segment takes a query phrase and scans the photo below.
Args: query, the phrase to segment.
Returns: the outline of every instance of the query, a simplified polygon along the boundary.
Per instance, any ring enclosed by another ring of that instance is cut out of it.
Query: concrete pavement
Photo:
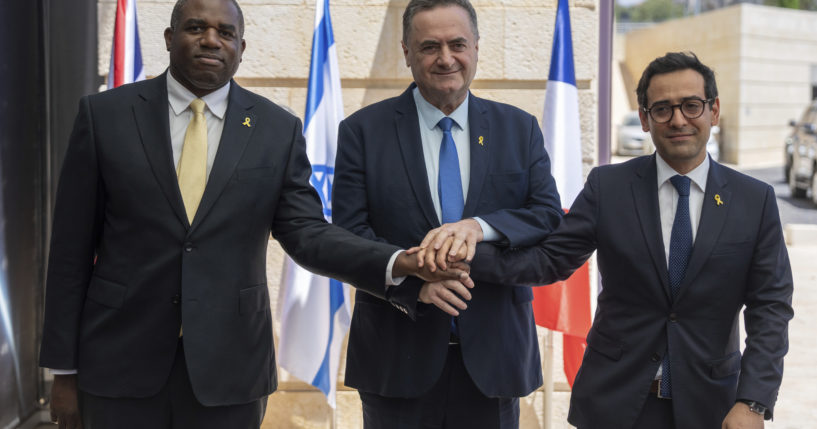
[[[789,335],[790,349],[785,359],[784,376],[775,412],[775,420],[766,424],[767,429],[805,429],[817,427],[817,242],[807,244],[789,246],[789,255],[791,260],[794,279],[794,287],[793,306],[795,314],[789,326]]]

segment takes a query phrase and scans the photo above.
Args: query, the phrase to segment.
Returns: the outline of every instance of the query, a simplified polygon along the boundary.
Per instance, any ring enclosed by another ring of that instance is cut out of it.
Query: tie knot
[[[438,123],[439,128],[444,132],[450,132],[453,124],[455,123],[455,121],[449,117],[443,117]]]
[[[672,177],[671,176],[670,180],[672,184],[676,189],[680,196],[689,196],[690,190],[690,180],[687,176],[676,175]]]
[[[190,107],[194,114],[199,114],[204,112],[204,109],[206,105],[204,101],[199,98],[197,98],[190,102]]]

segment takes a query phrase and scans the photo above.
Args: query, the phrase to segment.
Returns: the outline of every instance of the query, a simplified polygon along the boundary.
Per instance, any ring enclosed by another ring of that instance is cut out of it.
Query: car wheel
[[[788,179],[790,173],[792,162],[793,162],[791,157],[787,155],[786,161],[784,167],[784,176],[783,176],[785,180],[789,180]]]
[[[817,204],[817,171],[816,171],[812,174],[811,187],[811,197],[812,201],[816,206]]]
[[[788,180],[789,186],[790,191],[793,198],[805,198],[807,193],[807,189],[801,189],[796,186],[796,182],[794,178],[794,174],[790,171]]]

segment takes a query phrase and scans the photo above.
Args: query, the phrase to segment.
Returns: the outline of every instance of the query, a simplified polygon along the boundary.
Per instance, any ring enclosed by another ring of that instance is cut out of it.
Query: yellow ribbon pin
[[[245,117],[244,122],[241,124],[247,127],[251,127],[250,120],[250,118],[249,117]]]
[[[718,205],[719,206],[724,204],[719,194],[715,194],[717,195],[714,195],[714,200],[716,201],[716,205]]]
[[[482,146],[484,146],[483,139],[484,141],[483,136],[479,136],[478,139],[478,144]]]

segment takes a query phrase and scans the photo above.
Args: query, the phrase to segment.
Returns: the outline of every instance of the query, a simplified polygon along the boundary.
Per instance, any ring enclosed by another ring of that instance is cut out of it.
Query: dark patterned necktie
[[[675,175],[669,180],[678,192],[678,202],[671,234],[668,268],[670,288],[673,300],[676,298],[687,267],[693,244],[689,207],[690,180],[687,176]],[[672,388],[669,348],[664,357],[662,365],[662,375],[660,385],[660,392],[662,397],[670,398]]]

